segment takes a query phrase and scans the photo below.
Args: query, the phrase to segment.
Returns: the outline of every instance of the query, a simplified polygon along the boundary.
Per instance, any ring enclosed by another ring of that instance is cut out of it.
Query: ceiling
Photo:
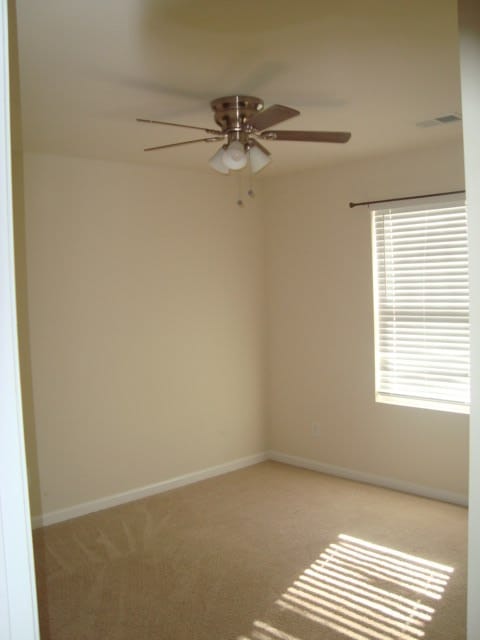
[[[345,145],[265,141],[274,158],[262,175],[275,175],[418,146],[431,146],[453,138],[461,139],[461,123],[421,128],[416,123],[461,110],[456,0],[242,0],[86,0],[17,0],[23,140],[24,150],[210,171],[207,162],[220,143],[198,144],[144,154],[143,148],[204,136],[199,132],[135,122],[136,117],[165,120],[205,127],[214,126],[209,100],[234,93],[263,97],[266,106],[279,102],[301,110],[301,115],[274,128],[352,131],[352,139]]]

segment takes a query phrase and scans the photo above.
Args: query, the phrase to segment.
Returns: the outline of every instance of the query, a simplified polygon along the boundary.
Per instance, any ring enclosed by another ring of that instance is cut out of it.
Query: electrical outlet
[[[313,424],[311,427],[311,433],[313,437],[319,437],[320,435],[320,425],[318,424]]]

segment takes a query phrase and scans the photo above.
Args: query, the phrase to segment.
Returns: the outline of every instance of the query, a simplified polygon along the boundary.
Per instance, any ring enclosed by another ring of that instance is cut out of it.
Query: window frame
[[[376,217],[379,215],[416,212],[446,209],[452,207],[464,207],[466,217],[467,213],[465,198],[439,197],[432,197],[427,200],[421,199],[413,200],[406,205],[400,201],[392,201],[390,206],[381,205],[371,209],[372,272],[373,288],[374,339],[375,379],[375,400],[380,403],[464,414],[470,414],[470,402],[459,402],[452,400],[442,400],[413,395],[387,391],[383,387],[386,368],[383,364],[384,360],[380,348],[380,340],[383,335],[380,329],[380,289],[378,267],[379,260],[377,248]],[[468,262],[468,244],[465,249],[465,255]],[[467,268],[467,287],[468,285],[468,266]]]

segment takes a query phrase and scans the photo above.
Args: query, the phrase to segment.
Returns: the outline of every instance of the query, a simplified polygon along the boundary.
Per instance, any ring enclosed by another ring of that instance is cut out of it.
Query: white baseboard
[[[32,517],[32,528],[46,526],[105,509],[167,491],[176,488],[256,464],[268,459],[267,453],[259,453],[222,464],[173,478],[157,483],[76,505],[63,509],[57,510],[38,516]]]
[[[379,476],[341,467],[326,464],[310,459],[290,455],[277,451],[272,450],[267,453],[268,459],[303,468],[343,478],[354,481],[378,486],[402,492],[463,506],[468,506],[468,498],[463,495],[450,492],[445,490],[432,488],[414,484],[391,478]]]
[[[40,516],[32,517],[32,528],[46,526],[143,498],[253,465],[269,459],[275,461],[347,479],[454,504],[467,507],[468,501],[466,496],[438,489],[417,485],[386,477],[379,476],[350,469],[322,463],[311,459],[294,456],[277,451],[272,450],[242,458],[146,486],[47,513]]]

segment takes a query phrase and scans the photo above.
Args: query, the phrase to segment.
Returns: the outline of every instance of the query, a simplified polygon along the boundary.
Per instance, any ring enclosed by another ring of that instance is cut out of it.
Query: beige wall
[[[374,401],[374,370],[370,224],[368,208],[349,209],[348,202],[464,188],[462,147],[453,143],[432,150],[418,151],[287,177],[266,179],[263,186],[267,215],[269,306],[269,402],[270,422],[269,445],[271,449],[328,464],[466,496],[468,471],[468,416],[380,404]],[[318,436],[312,434],[312,425],[318,425]]]
[[[241,211],[235,206],[236,188],[233,181],[221,177],[79,159],[25,154],[25,190],[28,292],[34,411],[42,513],[129,490],[253,454],[264,450],[264,282],[263,278],[264,242],[262,223],[254,202]]]
[[[262,198],[243,210],[235,206],[235,184],[221,177],[79,159],[30,154],[25,155],[26,250],[35,436],[28,436],[30,448],[37,452],[38,471],[30,460],[34,501],[34,513],[44,513],[133,489],[269,449],[368,474],[466,496],[468,469],[468,417],[374,403],[374,386],[370,224],[368,209],[348,209],[348,201],[463,187],[462,148],[454,143],[428,151],[406,153],[292,176],[262,180]],[[265,432],[267,403],[270,433]],[[263,311],[268,298],[268,323]]]

